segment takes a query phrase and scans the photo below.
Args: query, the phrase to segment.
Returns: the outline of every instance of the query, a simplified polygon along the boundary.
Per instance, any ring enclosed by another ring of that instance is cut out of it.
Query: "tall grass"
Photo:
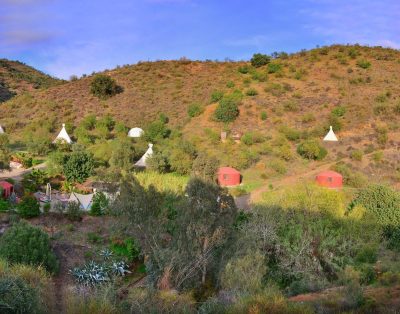
[[[141,185],[147,188],[152,184],[158,191],[163,192],[168,192],[166,191],[173,192],[179,194],[184,191],[189,180],[189,176],[182,176],[174,173],[162,174],[156,172],[150,171],[143,171],[145,172],[140,172],[135,175]]]

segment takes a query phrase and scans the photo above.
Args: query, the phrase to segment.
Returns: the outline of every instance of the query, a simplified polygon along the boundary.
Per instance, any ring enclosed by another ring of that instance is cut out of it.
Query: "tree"
[[[17,206],[18,213],[24,218],[29,218],[36,217],[40,215],[40,205],[39,203],[34,196],[28,195],[23,197],[21,201]]]
[[[92,155],[83,151],[76,151],[64,157],[63,172],[68,181],[73,182],[77,182],[82,183],[92,174],[94,167],[94,160]]]
[[[20,222],[8,229],[0,239],[0,256],[6,259],[12,263],[21,263],[31,265],[44,266],[51,273],[57,272],[58,268],[58,262],[51,248],[50,240],[47,234],[37,227],[34,227],[24,222]]]
[[[215,111],[214,115],[217,121],[226,122],[231,122],[235,120],[239,114],[238,103],[238,101],[232,97],[224,97],[219,103]]]
[[[251,61],[252,66],[256,67],[260,67],[269,63],[270,62],[270,58],[268,55],[259,53],[255,53],[257,54],[254,54],[250,61]]]
[[[116,142],[116,146],[113,150],[109,163],[112,168],[120,172],[121,170],[128,171],[132,169],[133,163],[133,159],[135,152],[134,148],[130,140],[125,138]]]
[[[95,76],[91,83],[91,90],[90,88],[91,93],[101,99],[106,99],[111,97],[115,95],[120,92],[121,92],[121,88],[117,85],[115,80],[108,76],[99,74]]]
[[[9,145],[9,140],[7,135],[5,134],[0,134],[0,171],[9,169],[10,156]]]
[[[232,237],[234,230],[234,224],[237,213],[237,208],[232,197],[227,190],[223,189],[216,184],[208,183],[198,178],[194,178],[189,181],[186,190],[187,197],[186,202],[178,216],[178,220],[177,225],[179,229],[179,235],[176,243],[179,243],[178,249],[185,258],[185,265],[182,266],[177,277],[177,286],[182,286],[187,279],[198,276],[201,284],[205,284],[208,273],[209,267],[218,261],[218,257],[217,250],[225,245]]]
[[[194,161],[193,164],[192,170],[194,175],[195,175],[205,180],[213,181],[215,178],[219,163],[219,162],[215,157],[211,157],[207,155],[208,154],[201,152]]]
[[[322,160],[327,154],[327,150],[314,140],[309,140],[305,141],[299,145],[298,144],[297,150],[298,154],[307,159],[318,160]]]
[[[165,138],[169,136],[170,132],[165,123],[159,120],[156,120],[148,125],[144,132],[144,136],[147,141],[152,142],[156,142]]]

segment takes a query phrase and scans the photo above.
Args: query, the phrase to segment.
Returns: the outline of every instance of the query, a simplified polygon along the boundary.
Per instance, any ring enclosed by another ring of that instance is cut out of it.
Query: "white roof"
[[[149,144],[149,147],[145,153],[141,158],[140,160],[135,163],[136,168],[137,167],[140,167],[145,168],[146,166],[146,162],[147,158],[148,158],[153,155],[153,149],[152,151],[153,144]]]
[[[76,202],[80,205],[83,210],[89,210],[92,204],[92,200],[94,196],[94,193],[85,195],[72,192],[68,200],[68,202],[72,202],[72,201]]]
[[[69,144],[73,143],[67,132],[65,128],[65,124],[62,124],[62,128],[60,132],[56,138],[53,142],[54,143],[61,142],[65,142]]]
[[[326,136],[324,137],[323,141],[328,141],[337,142],[338,140],[338,139],[333,131],[332,125],[331,127],[330,125],[330,129]]]
[[[4,131],[4,130],[0,124],[0,134],[6,133]]]
[[[141,128],[136,127],[131,129],[130,130],[128,133],[128,137],[137,138],[138,138],[142,136],[144,132]]]

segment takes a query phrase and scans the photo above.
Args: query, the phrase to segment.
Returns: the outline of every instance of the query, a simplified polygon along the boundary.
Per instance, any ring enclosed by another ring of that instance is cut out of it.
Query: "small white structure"
[[[326,136],[324,137],[323,141],[336,142],[338,141],[338,139],[335,134],[333,130],[332,126],[330,126],[330,129]]]
[[[11,169],[19,169],[23,168],[23,165],[21,163],[13,161],[10,161],[9,165]]]
[[[62,124],[62,128],[60,132],[56,138],[53,142],[54,143],[65,142],[63,143],[71,144],[72,142],[71,138],[69,136],[65,128],[65,124]]]
[[[77,202],[80,206],[82,210],[86,211],[90,210],[92,204],[93,198],[95,194],[94,193],[85,195],[72,192],[68,200],[68,202]]]
[[[130,129],[128,133],[128,137],[134,138],[138,138],[142,136],[144,132],[141,128],[136,127],[131,129]]]
[[[4,130],[0,124],[0,134],[4,134],[5,133]]]
[[[153,151],[152,147],[154,146],[150,142],[149,147],[145,153],[141,158],[140,160],[135,163],[135,167],[144,168],[146,167],[146,160],[153,155]]]

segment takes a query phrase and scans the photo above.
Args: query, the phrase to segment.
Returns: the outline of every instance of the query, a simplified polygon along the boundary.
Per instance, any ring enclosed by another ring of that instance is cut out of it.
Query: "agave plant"
[[[101,250],[100,255],[101,256],[102,256],[104,260],[108,260],[111,259],[112,255],[113,256],[112,250],[111,252],[110,250],[106,248],[106,249]]]
[[[124,261],[120,261],[118,262],[113,262],[110,268],[112,273],[117,276],[125,276],[125,274],[132,273],[128,270],[128,266]]]

